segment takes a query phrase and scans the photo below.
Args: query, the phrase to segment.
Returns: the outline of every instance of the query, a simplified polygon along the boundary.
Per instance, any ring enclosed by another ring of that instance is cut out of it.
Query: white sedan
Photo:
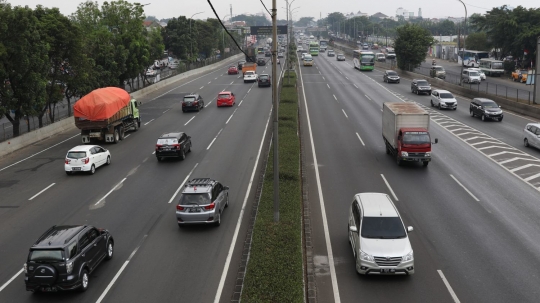
[[[65,171],[68,176],[75,172],[89,172],[90,174],[94,174],[97,167],[104,165],[109,165],[111,162],[111,156],[110,152],[106,149],[100,146],[96,145],[81,145],[75,147],[68,151],[65,160]]]
[[[246,71],[244,75],[244,83],[249,82],[256,82],[257,80],[257,74],[254,73],[256,72],[250,71]]]
[[[480,76],[481,80],[486,80],[486,76],[484,72],[478,68],[469,68],[467,69],[477,71]]]

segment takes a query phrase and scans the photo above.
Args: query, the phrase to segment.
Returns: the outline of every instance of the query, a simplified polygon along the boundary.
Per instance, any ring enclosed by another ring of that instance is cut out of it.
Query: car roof
[[[213,180],[209,178],[194,178],[185,184],[184,188],[182,192],[183,193],[193,194],[200,193],[211,193],[213,186],[217,181]]]
[[[534,126],[538,128],[540,128],[540,123],[534,122],[533,123],[529,123],[525,126],[527,127],[528,126]]]
[[[32,248],[45,248],[62,247],[66,244],[82,230],[88,226],[80,225],[63,225],[61,226],[53,226],[42,235],[32,246]]]
[[[162,138],[174,138],[179,137],[184,133],[182,132],[172,132],[168,133],[164,133],[159,137]]]
[[[399,215],[389,196],[383,193],[360,193],[355,196],[361,207],[365,217],[399,217]]]
[[[79,145],[75,147],[74,147],[67,152],[76,151],[88,151],[92,148],[97,146],[99,145]]]
[[[427,80],[423,79],[413,79],[413,82],[424,81],[428,83],[430,86],[430,84]]]
[[[435,91],[433,92],[446,93],[450,93],[450,94],[452,93],[447,90],[443,90],[437,89],[432,91]]]
[[[396,71],[392,70],[387,70],[384,72],[393,72],[398,73]]]
[[[496,102],[490,99],[486,98],[475,98],[472,100],[480,101],[478,102],[484,103],[491,102],[496,103]]]
[[[231,94],[231,91],[222,91],[218,93],[219,95],[224,94]]]
[[[269,74],[259,74],[259,78],[261,76],[269,76]]]
[[[183,97],[195,97],[200,96],[196,93],[190,93],[192,94],[188,94]]]

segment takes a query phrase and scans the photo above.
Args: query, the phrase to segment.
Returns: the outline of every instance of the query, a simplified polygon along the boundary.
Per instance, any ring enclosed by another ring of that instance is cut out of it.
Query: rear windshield
[[[178,140],[175,138],[159,138],[157,144],[166,145],[178,144]]]
[[[30,252],[29,260],[32,261],[63,261],[63,250],[34,250]]]
[[[266,75],[262,75],[258,77],[261,79],[268,79],[268,76]]]
[[[421,144],[430,143],[430,138],[428,133],[426,132],[406,132],[403,136],[403,143],[406,144]]]
[[[78,159],[85,158],[86,156],[86,152],[80,151],[74,151],[72,152],[68,152],[67,157],[68,158],[74,159]]]
[[[364,238],[389,239],[404,238],[406,237],[406,233],[400,218],[398,217],[364,217],[363,221],[362,219],[361,236]]]
[[[187,101],[195,101],[195,97],[184,97],[184,99],[182,100]]]
[[[246,75],[254,75],[254,72],[253,71],[249,71],[244,74]]]
[[[450,93],[440,93],[440,97],[444,99],[449,99],[454,98],[452,94]]]
[[[429,86],[429,83],[426,81],[418,81],[417,84],[419,86]]]
[[[211,198],[210,193],[194,193],[192,194],[182,194],[182,196],[180,199],[179,205],[207,205],[211,203]]]
[[[228,94],[219,94],[218,97],[218,99],[226,99],[230,98],[230,95]]]

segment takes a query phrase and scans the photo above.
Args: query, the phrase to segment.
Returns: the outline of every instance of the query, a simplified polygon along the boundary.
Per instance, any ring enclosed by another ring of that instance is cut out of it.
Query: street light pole
[[[461,86],[463,81],[462,80],[463,70],[465,50],[465,29],[467,22],[467,9],[465,3],[461,0],[457,0],[460,1],[462,3],[465,9],[465,21],[463,28],[464,28],[463,33],[463,45],[462,60],[460,77],[459,84]],[[459,54],[459,48],[458,50],[458,56]],[[459,43],[459,40],[458,41]]]
[[[278,143],[278,108],[277,73],[277,5],[276,0],[272,0],[272,8],[271,12],[272,22],[272,55],[272,78],[274,83],[272,83],[273,123],[273,135],[272,139],[273,149],[273,169],[274,177],[273,175],[274,186],[273,190],[274,202],[274,222],[279,222],[279,157],[278,150],[279,152]]]
[[[204,12],[199,12],[194,14],[190,17],[190,31],[189,33],[191,46],[190,49],[190,55],[193,56],[192,49],[192,42],[191,27],[191,21],[193,17],[194,16],[198,14],[200,14]]]

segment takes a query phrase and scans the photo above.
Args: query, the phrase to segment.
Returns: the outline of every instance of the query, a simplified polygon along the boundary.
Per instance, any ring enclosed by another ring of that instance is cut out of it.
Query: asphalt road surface
[[[261,151],[267,149],[270,133],[266,131],[272,105],[270,88],[258,88],[256,83],[244,83],[240,75],[227,75],[227,66],[222,64],[214,71],[170,85],[141,100],[142,127],[136,132],[132,132],[119,144],[102,144],[112,153],[111,166],[98,168],[94,175],[79,175],[67,176],[64,172],[64,157],[67,151],[81,142],[78,131],[67,132],[23,149],[0,160],[0,244],[0,302],[176,302],[229,302],[233,293],[250,211],[255,193],[253,179],[257,180],[261,165],[260,157]],[[30,247],[51,225],[88,224],[108,229],[115,238],[115,255],[111,261],[105,261],[91,274],[89,290],[83,294],[76,292],[35,294],[25,291],[23,267]],[[191,226],[179,228],[176,221],[175,212],[179,188],[188,177],[211,177],[230,187],[230,204],[224,213],[221,226]],[[153,154],[157,137],[168,131],[183,131],[192,137],[192,150],[184,161],[172,160],[158,162]],[[185,94],[199,92],[204,98],[206,107],[200,112],[182,113],[180,101]],[[236,94],[236,106],[217,109],[215,99],[222,90],[230,90]],[[257,68],[259,73],[270,73],[271,65]]]
[[[523,147],[523,127],[533,119],[506,112],[503,122],[484,122],[469,115],[469,99],[458,97],[457,111],[442,111],[430,107],[430,96],[417,96],[410,92],[410,80],[402,78],[400,84],[384,84],[381,71],[363,72],[353,69],[350,56],[344,63],[323,53],[314,59],[314,67],[301,67],[301,122],[307,157],[307,173],[318,302],[537,302],[540,294],[538,287],[540,278],[536,271],[540,263],[540,210],[538,206],[540,181],[540,150]],[[353,254],[348,241],[346,229],[350,205],[355,194],[362,192],[382,192],[391,196],[407,225],[415,228],[409,235],[414,252],[416,272],[413,276],[359,276],[355,270]],[[401,167],[386,153],[382,135],[382,102],[417,102],[432,113],[431,136],[440,140],[433,148],[433,162],[425,168],[415,163]]]

